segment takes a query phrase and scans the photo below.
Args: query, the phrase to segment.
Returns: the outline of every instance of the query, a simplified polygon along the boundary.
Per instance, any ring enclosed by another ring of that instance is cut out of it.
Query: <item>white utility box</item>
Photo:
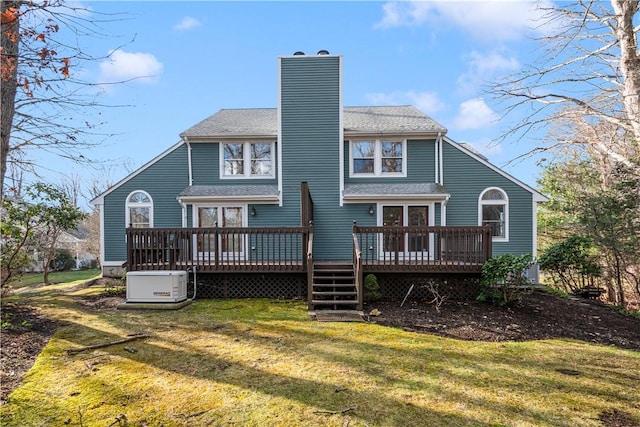
[[[188,277],[186,271],[165,270],[167,271],[140,271],[128,272],[126,275],[126,296],[127,302],[180,302],[187,299],[187,285]]]

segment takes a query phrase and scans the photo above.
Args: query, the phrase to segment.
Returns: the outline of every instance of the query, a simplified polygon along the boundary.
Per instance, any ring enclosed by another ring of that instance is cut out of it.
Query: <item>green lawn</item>
[[[100,274],[100,269],[86,269],[88,270],[65,271],[57,271],[49,273],[49,281],[52,283],[65,283],[80,280],[86,280],[94,277]],[[11,286],[15,289],[31,286],[43,285],[43,273],[25,273],[20,278],[18,282]]]
[[[600,414],[619,410],[640,422],[638,398],[640,379],[640,353],[568,340],[551,340],[517,343],[469,342],[404,331],[365,323],[320,323],[310,320],[303,302],[264,300],[201,300],[179,311],[132,311],[98,310],[78,303],[79,298],[100,290],[90,289],[63,293],[59,286],[43,287],[29,299],[64,322],[24,380],[24,384],[11,395],[8,403],[0,409],[0,425],[12,426],[348,426],[601,426]],[[70,355],[66,350],[122,339],[133,333],[149,334],[150,338]]]

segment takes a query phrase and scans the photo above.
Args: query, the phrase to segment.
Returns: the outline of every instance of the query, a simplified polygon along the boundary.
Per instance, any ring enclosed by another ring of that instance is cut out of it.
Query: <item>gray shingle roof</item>
[[[381,196],[408,197],[430,196],[437,195],[445,195],[449,194],[446,188],[440,184],[432,183],[411,183],[381,184],[373,183],[371,184],[345,184],[344,191],[344,195],[345,199],[350,198],[354,198],[370,196]]]
[[[344,107],[344,128],[345,134],[386,134],[423,133],[446,133],[447,129],[412,106],[370,106],[368,107]],[[252,137],[265,136],[277,137],[277,108],[263,108],[261,109],[223,109],[183,132],[181,136],[191,138],[246,136]]]
[[[183,132],[181,136],[196,138],[201,137],[241,136],[271,136],[276,137],[277,133],[277,120],[276,109],[266,108],[261,109],[223,109]]]
[[[344,107],[344,133],[438,133],[436,132],[446,133],[446,129],[441,125],[414,107],[410,106],[372,106],[368,107]]]
[[[209,198],[213,199],[220,198],[278,198],[278,189],[276,185],[194,185],[185,188],[178,196],[178,199],[189,198]]]

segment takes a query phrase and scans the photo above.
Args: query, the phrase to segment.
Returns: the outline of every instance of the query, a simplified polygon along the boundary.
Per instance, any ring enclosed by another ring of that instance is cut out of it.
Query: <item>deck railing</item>
[[[130,228],[126,229],[127,239],[127,267],[129,271],[148,270],[168,270],[185,269],[195,266],[199,271],[258,272],[306,272],[309,235],[309,227],[281,227],[265,228],[239,227],[237,228]]]
[[[492,231],[490,227],[420,226],[377,226],[371,227],[354,225],[353,229],[355,240],[362,252],[362,264],[366,271],[378,271],[419,272],[423,271],[444,272],[480,272],[484,262],[492,256]]]

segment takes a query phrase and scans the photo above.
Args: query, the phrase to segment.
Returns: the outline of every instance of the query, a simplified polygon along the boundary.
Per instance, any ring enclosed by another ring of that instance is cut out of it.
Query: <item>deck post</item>
[[[133,251],[132,234],[130,230],[131,229],[127,229],[125,235],[127,247],[127,269],[128,271],[132,271],[134,265],[133,260]]]

